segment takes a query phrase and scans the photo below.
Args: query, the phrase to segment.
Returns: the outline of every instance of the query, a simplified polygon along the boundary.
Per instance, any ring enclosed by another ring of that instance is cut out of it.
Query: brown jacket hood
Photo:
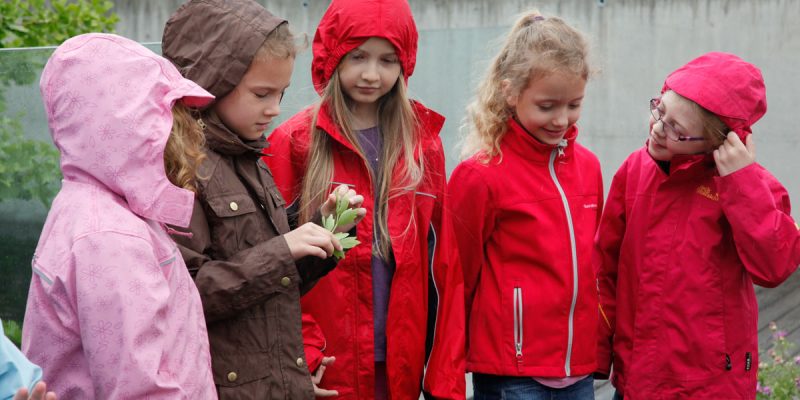
[[[219,99],[228,94],[241,80],[257,51],[271,32],[286,21],[271,14],[264,7],[252,0],[191,0],[180,7],[168,20],[165,27],[162,40],[163,56],[175,64],[183,76],[195,82]]]

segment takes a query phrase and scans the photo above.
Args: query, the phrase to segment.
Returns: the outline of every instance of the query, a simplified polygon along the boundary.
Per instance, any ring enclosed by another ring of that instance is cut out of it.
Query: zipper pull
[[[750,352],[746,352],[745,363],[745,371],[750,371],[752,366],[752,357]]]
[[[725,355],[726,361],[726,370],[730,371],[732,368],[731,359],[729,354],[727,354]]]
[[[564,149],[567,147],[568,143],[569,142],[565,139],[561,139],[561,140],[558,145],[558,155],[561,157],[563,157],[565,153],[564,154]]]

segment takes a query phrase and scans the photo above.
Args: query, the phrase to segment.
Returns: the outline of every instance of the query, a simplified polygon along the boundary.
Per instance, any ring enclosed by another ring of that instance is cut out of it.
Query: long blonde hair
[[[187,107],[179,101],[172,107],[173,123],[171,132],[165,148],[164,157],[165,171],[169,180],[176,186],[196,192],[196,183],[198,168],[205,158],[205,137],[199,124]]]
[[[425,162],[420,144],[418,121],[407,92],[402,72],[392,89],[378,101],[378,126],[383,139],[383,146],[377,171],[370,171],[373,181],[377,179],[380,185],[375,195],[376,201],[375,217],[379,240],[377,249],[373,249],[373,253],[388,258],[391,241],[387,223],[388,200],[408,191],[413,191],[422,181],[425,171]],[[351,124],[353,119],[351,101],[342,88],[337,69],[326,86],[312,116],[307,167],[300,194],[300,222],[308,222],[330,193],[333,176],[333,145],[331,136],[316,126],[321,107],[325,105],[333,121],[338,127],[342,135],[353,147],[361,158],[367,162]],[[394,170],[402,159],[402,170]],[[413,220],[413,209],[409,223],[409,228]]]
[[[462,130],[467,132],[461,154],[462,158],[468,158],[480,152],[482,162],[487,162],[496,155],[501,157],[500,142],[506,130],[508,120],[512,115],[506,100],[507,96],[517,95],[527,87],[531,81],[557,71],[571,73],[588,80],[590,72],[588,60],[589,46],[583,35],[560,18],[554,17],[543,17],[538,10],[531,10],[518,19],[505,40],[501,50],[492,61],[491,65],[478,87],[474,100],[467,107],[467,113]],[[507,81],[507,89],[503,88]]]

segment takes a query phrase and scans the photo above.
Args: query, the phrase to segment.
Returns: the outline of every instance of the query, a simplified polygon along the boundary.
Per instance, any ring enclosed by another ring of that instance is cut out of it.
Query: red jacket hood
[[[767,109],[765,84],[760,69],[732,54],[717,52],[711,52],[696,58],[673,72],[667,77],[662,91],[671,90],[695,102],[718,117],[744,140],[746,135],[752,133],[751,126],[765,114]]]
[[[323,16],[316,31],[312,46],[313,57],[312,66],[312,79],[316,90],[321,94],[343,56],[371,37],[379,37],[387,39],[395,48],[403,70],[403,75],[406,80],[413,74],[416,59],[418,32],[409,6],[406,0],[333,0]]]

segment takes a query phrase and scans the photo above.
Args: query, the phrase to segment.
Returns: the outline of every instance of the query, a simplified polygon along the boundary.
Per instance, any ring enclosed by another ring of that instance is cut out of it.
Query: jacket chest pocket
[[[256,202],[246,193],[232,193],[211,197],[206,200],[213,214],[213,218],[209,218],[212,240],[220,249],[228,255],[247,247],[247,242],[255,242],[256,237],[252,239],[248,237],[258,235],[266,228],[257,212]]]
[[[432,215],[434,206],[437,201],[439,201],[436,195],[430,192],[426,191],[415,191],[414,196],[415,206],[418,217],[420,217],[420,221],[424,221],[426,223],[431,220]]]

